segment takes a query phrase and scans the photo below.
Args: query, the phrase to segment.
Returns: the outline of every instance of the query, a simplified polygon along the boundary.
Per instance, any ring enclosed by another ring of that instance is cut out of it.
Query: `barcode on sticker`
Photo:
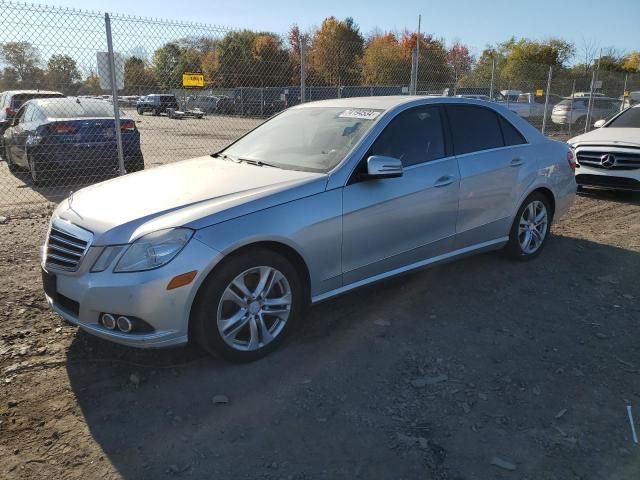
[[[373,110],[361,110],[349,109],[342,112],[338,117],[345,118],[351,118],[372,120],[379,116],[380,112]]]

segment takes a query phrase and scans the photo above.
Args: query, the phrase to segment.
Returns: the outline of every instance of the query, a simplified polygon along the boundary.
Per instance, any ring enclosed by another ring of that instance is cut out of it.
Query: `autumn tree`
[[[202,53],[197,48],[177,42],[169,42],[155,51],[153,58],[153,62],[159,86],[166,90],[174,88],[180,88],[182,85],[182,74],[186,72],[200,71],[201,65]]]
[[[364,39],[352,18],[347,18],[343,20],[339,20],[332,16],[325,19],[318,30],[313,34],[308,59],[308,64],[312,71],[317,75],[318,81],[326,85],[343,85],[358,84],[360,79],[360,60],[362,56],[364,47]]]
[[[412,54],[413,50],[417,47],[419,40],[418,75],[417,79],[419,86],[418,90],[440,90],[449,85],[452,76],[448,63],[447,51],[442,40],[434,38],[432,35],[422,33],[419,35],[415,32],[405,31],[400,40],[403,56],[407,61],[411,62]]]
[[[218,65],[218,77],[222,86],[228,87],[247,86],[256,87],[288,84],[289,75],[289,55],[283,46],[282,41],[276,34],[265,32],[256,32],[248,30],[229,32],[219,43],[217,51]]]
[[[96,73],[92,71],[84,81],[77,91],[77,95],[99,95],[104,93],[100,86],[100,80]]]
[[[369,85],[394,85],[407,83],[410,73],[410,65],[403,56],[403,52],[397,37],[392,33],[385,33],[383,34],[374,34],[367,40],[361,62],[362,74],[362,83]]]
[[[468,47],[467,47],[459,42],[455,42],[447,51],[447,62],[450,70],[453,76],[453,81],[457,84],[460,78],[471,71],[473,60],[472,56],[470,55]]]

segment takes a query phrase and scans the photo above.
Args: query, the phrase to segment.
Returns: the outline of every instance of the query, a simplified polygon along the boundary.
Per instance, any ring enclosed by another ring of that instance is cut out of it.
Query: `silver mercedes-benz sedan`
[[[498,104],[462,98],[393,97],[332,99],[293,107],[270,119],[220,152],[125,176],[80,190],[61,203],[53,214],[42,260],[44,290],[52,309],[68,321],[99,337],[132,346],[155,347],[178,345],[193,339],[207,350],[235,360],[252,360],[276,348],[301,319],[306,306],[385,278],[476,252],[504,248],[511,256],[525,261],[539,255],[546,243],[552,222],[569,210],[576,188],[572,150],[565,144],[547,139],[525,121]]]

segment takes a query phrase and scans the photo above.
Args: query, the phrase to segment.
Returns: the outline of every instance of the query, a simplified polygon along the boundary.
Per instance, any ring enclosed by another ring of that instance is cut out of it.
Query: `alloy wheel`
[[[520,247],[525,254],[530,254],[535,253],[542,245],[548,232],[548,214],[547,209],[543,202],[536,200],[530,202],[523,211],[519,221],[518,234],[518,239]]]
[[[222,295],[217,310],[217,328],[223,340],[233,349],[241,351],[256,351],[271,343],[283,330],[291,312],[292,300],[292,293],[290,285],[286,277],[279,270],[268,266],[260,266],[246,270],[239,275],[227,286]]]

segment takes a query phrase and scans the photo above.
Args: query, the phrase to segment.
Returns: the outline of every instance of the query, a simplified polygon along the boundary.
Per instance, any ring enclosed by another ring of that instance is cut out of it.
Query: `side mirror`
[[[593,124],[594,128],[599,128],[603,127],[606,122],[606,120],[604,119],[600,119]]]
[[[367,169],[366,176],[369,178],[376,178],[380,179],[385,178],[390,178],[401,177],[403,174],[403,169],[401,160],[393,157],[374,155],[367,158]]]

